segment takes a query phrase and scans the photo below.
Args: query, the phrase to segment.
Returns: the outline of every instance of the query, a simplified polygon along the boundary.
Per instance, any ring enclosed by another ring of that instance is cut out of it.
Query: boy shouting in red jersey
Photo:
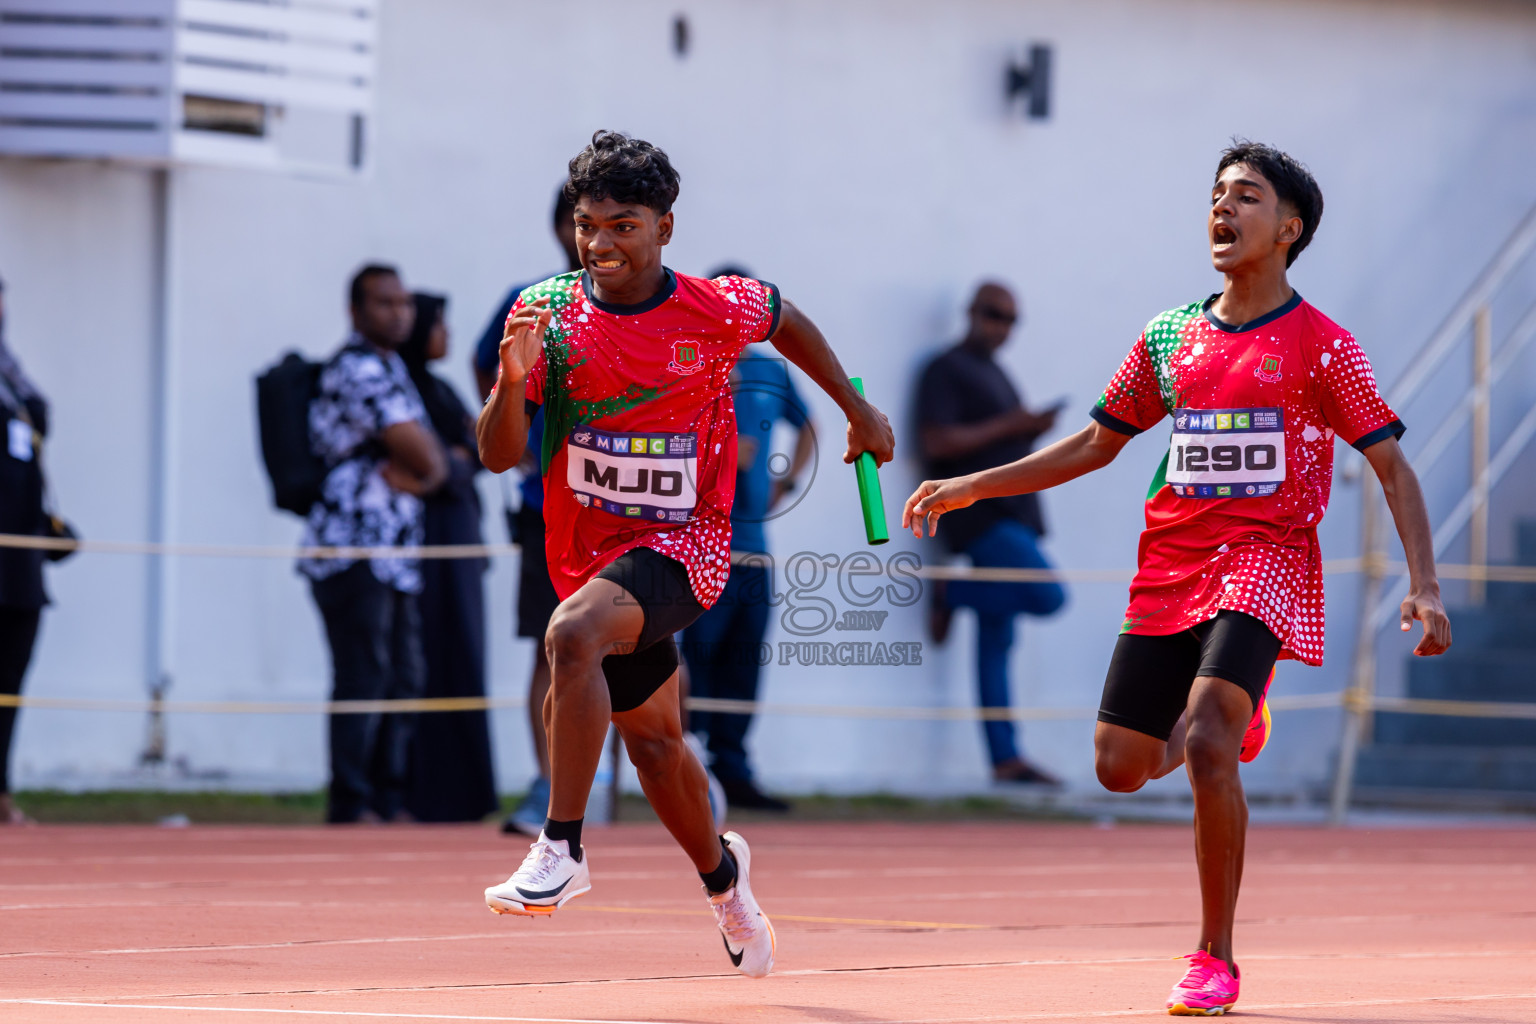
[[[1108,671],[1095,736],[1097,775],[1107,789],[1129,793],[1185,764],[1192,785],[1203,917],[1200,944],[1166,1006],[1171,1014],[1216,1015],[1234,1006],[1240,989],[1232,937],[1248,814],[1237,765],[1257,755],[1270,734],[1266,695],[1277,657],[1319,666],[1323,655],[1323,578],[1316,530],[1328,503],[1335,434],[1364,453],[1382,484],[1407,555],[1412,583],[1401,609],[1403,631],[1417,618],[1424,626],[1415,654],[1436,655],[1450,647],[1450,627],[1439,595],[1428,519],[1419,483],[1396,441],[1406,429],[1378,393],[1371,365],[1353,337],[1303,300],[1288,284],[1286,271],[1312,238],[1323,210],[1322,194],[1310,173],[1291,157],[1267,146],[1240,142],[1221,155],[1211,196],[1208,231],[1212,264],[1225,277],[1223,292],[1159,315],[1148,324],[1091,413],[1094,422],[1077,434],[1007,466],[964,477],[923,483],[904,506],[903,527],[931,532],[940,515],[980,499],[1042,490],[1104,467],[1132,437],[1172,417],[1170,445],[1149,490],[1130,603]]]

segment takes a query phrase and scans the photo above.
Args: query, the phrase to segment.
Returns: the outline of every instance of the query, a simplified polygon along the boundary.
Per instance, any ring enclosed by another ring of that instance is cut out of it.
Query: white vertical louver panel
[[[0,152],[221,163],[299,170],[354,171],[363,167],[375,64],[378,0],[0,0]]]
[[[257,162],[256,150],[275,165],[337,169],[362,167],[373,81],[377,14],[377,0],[292,0],[288,2],[254,2],[250,0],[179,0],[175,86],[184,99],[186,129],[176,137],[177,155],[187,159],[215,158],[215,151],[251,151],[250,162]]]

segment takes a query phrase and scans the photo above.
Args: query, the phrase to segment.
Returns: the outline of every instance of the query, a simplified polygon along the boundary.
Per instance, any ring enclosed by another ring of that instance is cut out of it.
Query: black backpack
[[[327,469],[326,462],[312,451],[309,434],[309,408],[318,393],[320,374],[324,364],[310,361],[297,352],[288,352],[281,361],[259,376],[256,381],[257,412],[262,455],[273,490],[273,503],[277,508],[306,517],[319,499]]]

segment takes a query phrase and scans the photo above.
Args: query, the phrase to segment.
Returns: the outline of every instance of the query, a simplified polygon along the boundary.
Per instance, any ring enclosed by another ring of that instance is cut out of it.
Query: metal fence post
[[[1367,469],[1361,473],[1361,551],[1362,573],[1356,639],[1351,681],[1344,695],[1344,722],[1330,806],[1330,824],[1341,825],[1345,822],[1352,797],[1353,781],[1359,748],[1368,737],[1375,680],[1375,651],[1376,629],[1373,621],[1375,598],[1385,573],[1384,558],[1378,549],[1379,513],[1373,474]]]
[[[1473,323],[1473,399],[1471,421],[1471,487],[1473,502],[1469,528],[1469,562],[1473,570],[1469,585],[1469,600],[1475,606],[1481,606],[1486,600],[1487,581],[1489,509],[1488,478],[1487,470],[1490,457],[1491,429],[1491,382],[1490,378],[1492,339],[1491,310],[1486,304],[1476,310]]]

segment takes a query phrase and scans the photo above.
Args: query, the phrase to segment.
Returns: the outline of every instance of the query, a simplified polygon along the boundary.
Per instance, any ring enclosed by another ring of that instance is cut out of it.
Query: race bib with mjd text
[[[1175,408],[1166,479],[1175,494],[1191,498],[1224,498],[1274,495],[1286,476],[1283,412],[1278,408],[1250,408],[1210,410]]]
[[[570,432],[568,449],[567,482],[580,505],[627,518],[680,524],[690,522],[697,502],[697,438],[696,434],[610,433],[579,424]]]

